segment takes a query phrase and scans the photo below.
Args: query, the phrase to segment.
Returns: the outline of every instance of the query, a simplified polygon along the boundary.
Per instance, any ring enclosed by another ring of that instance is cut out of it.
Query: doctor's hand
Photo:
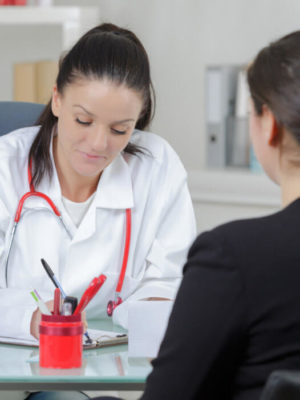
[[[35,337],[37,339],[39,339],[39,326],[41,319],[41,313],[38,307],[33,313],[32,315],[30,327],[30,331],[31,335]],[[46,302],[45,303],[50,312],[52,312],[54,308],[54,302],[55,301],[51,300]]]
[[[149,297],[141,300],[152,301],[170,301],[172,300],[168,298],[156,297]]]
[[[38,307],[33,313],[32,315],[30,327],[30,331],[31,335],[35,337],[37,339],[39,339],[39,327],[41,319],[41,313]],[[87,329],[88,325],[86,319],[86,314],[84,310],[81,314],[82,318],[83,328],[84,326],[84,333]],[[55,301],[51,300],[46,302],[45,303],[48,308],[50,312],[52,312],[54,308],[54,302]]]

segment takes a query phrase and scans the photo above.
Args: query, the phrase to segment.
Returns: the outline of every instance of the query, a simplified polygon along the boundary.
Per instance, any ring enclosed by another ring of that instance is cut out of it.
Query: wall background
[[[205,114],[204,91],[204,73],[206,65],[219,64],[247,64],[263,46],[287,33],[300,28],[300,0],[205,0],[53,0],[53,5],[64,6],[98,6],[100,13],[99,22],[112,22],[133,30],[142,41],[149,55],[152,68],[152,75],[157,97],[157,108],[151,130],[167,139],[181,158],[189,174],[189,183],[197,217],[199,232],[231,219],[255,216],[272,212],[280,206],[279,190],[266,178],[260,185],[259,178],[252,179],[254,174],[243,172],[218,171],[214,174],[205,170]],[[12,63],[19,62],[33,61],[40,59],[56,59],[61,52],[62,33],[58,26],[45,26],[38,24],[32,26],[12,25],[0,27],[0,45],[1,51],[0,74],[3,78],[1,82],[0,100],[12,100],[13,82]],[[28,0],[28,5],[33,4],[35,0]]]
[[[168,140],[179,154],[187,169],[193,170],[202,168],[205,164],[204,137],[204,67],[209,64],[228,63],[248,63],[259,49],[270,41],[292,31],[300,28],[300,0],[136,0],[58,0],[54,0],[55,5],[96,5],[100,7],[101,21],[110,21],[134,30],[143,42],[150,56],[153,79],[157,96],[157,109],[152,130]]]

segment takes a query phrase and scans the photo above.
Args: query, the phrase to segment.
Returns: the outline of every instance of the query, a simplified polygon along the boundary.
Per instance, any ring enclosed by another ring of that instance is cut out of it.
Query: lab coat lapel
[[[134,204],[133,195],[131,175],[129,167],[122,155],[119,155],[103,172],[99,182],[95,199],[96,208],[121,209],[132,208]]]
[[[52,162],[53,170],[53,174],[51,179],[46,175],[36,189],[36,191],[46,194],[58,209],[61,214],[63,221],[73,238],[77,229],[64,207],[62,201],[62,195],[58,177],[54,161],[53,154],[53,147],[52,145],[53,141],[52,139],[50,149],[50,157]],[[56,217],[47,201],[39,197],[33,196],[28,198],[24,204],[24,211],[27,209],[46,209],[53,213],[53,218],[57,218]]]
[[[132,183],[130,171],[129,167],[122,155],[119,155],[103,172],[98,184],[96,195],[80,225],[77,230],[74,238],[74,242],[84,240],[94,234],[96,227],[96,213],[101,212],[101,209],[122,209],[131,208],[134,206]]]

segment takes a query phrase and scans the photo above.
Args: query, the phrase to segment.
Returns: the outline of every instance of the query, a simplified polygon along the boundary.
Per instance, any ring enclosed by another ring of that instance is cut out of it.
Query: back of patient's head
[[[258,54],[248,70],[248,80],[251,96],[254,104],[255,110],[258,115],[262,114],[264,104],[272,111],[278,125],[283,127],[292,134],[292,135],[300,145],[300,31],[296,31],[272,43],[261,50]]]

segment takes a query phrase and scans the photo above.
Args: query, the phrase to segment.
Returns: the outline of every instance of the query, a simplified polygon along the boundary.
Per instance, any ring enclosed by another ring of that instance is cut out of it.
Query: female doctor
[[[87,32],[62,59],[51,100],[38,121],[38,126],[20,129],[2,137],[0,141],[0,314],[0,335],[18,337],[38,336],[39,313],[29,293],[34,287],[51,306],[54,287],[41,265],[41,258],[45,259],[51,267],[67,295],[80,297],[94,277],[104,273],[108,279],[86,309],[89,319],[107,316],[107,305],[111,301],[114,322],[126,327],[129,300],[173,299],[180,281],[187,250],[195,234],[195,222],[186,180],[186,173],[177,155],[162,138],[144,131],[151,119],[153,107],[148,57],[141,43],[133,33],[110,24],[103,24]],[[22,205],[24,200],[18,225],[11,241],[16,209]],[[51,202],[57,207],[60,217],[54,213]]]

